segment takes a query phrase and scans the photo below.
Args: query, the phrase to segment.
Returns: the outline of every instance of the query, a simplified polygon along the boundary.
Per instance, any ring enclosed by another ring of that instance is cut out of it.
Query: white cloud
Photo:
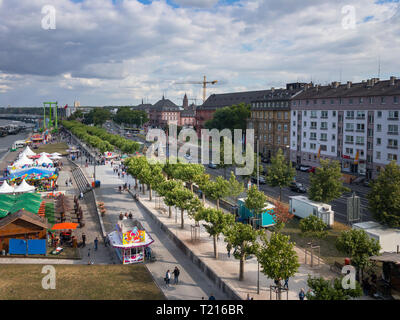
[[[400,50],[400,27],[397,3],[376,4],[374,0],[362,0],[355,3],[357,22],[355,30],[344,30],[341,23],[342,18],[341,9],[349,1],[341,1],[256,0],[241,1],[230,5],[215,5],[217,1],[202,1],[203,9],[198,11],[200,0],[174,1],[184,7],[172,8],[164,0],[145,5],[135,0],[126,0],[114,5],[108,0],[86,0],[82,3],[73,3],[69,0],[22,0],[18,2],[4,0],[0,16],[0,73],[7,76],[7,82],[0,77],[3,93],[0,97],[0,105],[17,104],[40,105],[43,99],[51,98],[69,103],[78,98],[85,105],[135,104],[146,98],[155,103],[164,93],[178,104],[184,92],[201,101],[201,85],[177,85],[173,83],[191,80],[201,81],[204,75],[220,84],[209,88],[208,93],[228,92],[232,90],[253,90],[284,86],[286,82],[314,80],[323,83],[339,79],[356,81],[376,75],[378,55],[381,59],[382,77],[389,77],[400,65],[397,55]],[[45,3],[56,6],[57,30],[44,30],[40,28],[41,8]],[[368,16],[374,17],[364,22]]]

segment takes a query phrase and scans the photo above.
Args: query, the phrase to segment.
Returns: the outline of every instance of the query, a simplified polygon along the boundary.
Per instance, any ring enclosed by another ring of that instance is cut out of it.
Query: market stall
[[[116,251],[119,257],[123,264],[128,264],[139,263],[144,261],[145,254],[144,253],[146,248],[151,245],[154,241],[151,237],[137,220],[126,219],[118,222],[116,226],[116,231],[109,233],[108,237],[112,246]]]
[[[7,182],[8,181],[4,181],[0,188],[0,194],[10,194],[14,193],[14,187],[10,186]]]
[[[25,181],[27,180],[21,180],[23,181],[19,184],[21,185],[16,186],[14,190],[15,193],[20,193],[33,192],[35,191],[35,187],[31,185],[30,185]]]

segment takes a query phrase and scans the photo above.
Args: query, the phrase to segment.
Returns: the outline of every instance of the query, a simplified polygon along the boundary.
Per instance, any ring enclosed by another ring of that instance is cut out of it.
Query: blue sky
[[[358,81],[377,76],[379,61],[381,66],[381,79],[399,75],[400,27],[399,0],[388,1],[366,0],[351,1],[347,0],[304,0],[170,0],[164,1],[130,0],[88,0],[0,0],[0,106],[15,105],[26,106],[41,105],[43,101],[55,100],[65,104],[78,100],[84,105],[128,105],[140,103],[142,99],[154,103],[164,94],[176,103],[181,103],[184,94],[201,102],[202,86],[177,84],[189,81],[201,81],[205,74],[209,80],[218,80],[218,84],[209,88],[207,94],[284,87],[289,82],[312,80],[316,83],[324,84],[334,81]],[[56,30],[44,30],[40,24],[45,15],[40,12],[45,5],[53,5],[56,10]],[[355,28],[344,27],[349,20],[342,10],[349,5],[354,9]]]

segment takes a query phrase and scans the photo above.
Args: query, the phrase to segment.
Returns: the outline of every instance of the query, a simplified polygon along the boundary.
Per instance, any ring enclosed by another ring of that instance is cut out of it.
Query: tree
[[[257,253],[257,258],[262,268],[262,272],[269,278],[275,280],[278,284],[278,298],[280,301],[281,295],[281,280],[289,278],[295,275],[300,266],[296,252],[294,249],[294,243],[290,242],[290,237],[279,233],[272,233],[269,242],[265,234],[261,237],[261,244]]]
[[[369,208],[376,220],[391,227],[398,228],[400,227],[400,166],[393,161],[386,166],[384,170],[381,171],[376,181],[372,183],[371,190],[367,196]]]
[[[213,208],[203,208],[199,210],[196,216],[196,220],[203,220],[208,223],[203,225],[209,234],[209,235],[213,237],[214,255],[215,259],[218,259],[218,252],[217,241],[221,233],[222,233],[231,225],[235,223],[235,219],[233,215],[229,214],[224,214],[221,210],[217,210]]]
[[[171,206],[173,206],[175,202],[173,201],[169,201],[173,199],[170,197],[166,197],[168,193],[175,189],[176,188],[182,188],[182,184],[180,181],[174,180],[170,179],[172,180],[166,180],[161,183],[157,186],[157,191],[160,196],[165,197],[164,199],[164,203],[168,206],[169,212],[169,217],[170,219],[172,217],[172,213]]]
[[[265,207],[265,204],[267,200],[267,198],[264,193],[258,190],[256,186],[253,185],[250,189],[247,194],[247,197],[245,201],[245,205],[253,214],[256,218],[258,222],[257,224],[259,227],[260,223],[260,217]]]
[[[321,239],[327,236],[327,225],[319,218],[313,215],[311,215],[301,220],[299,225],[303,236],[309,237],[313,240],[312,241],[316,238]]]
[[[173,203],[174,205],[175,206],[181,210],[181,227],[183,230],[184,226],[184,212],[185,210],[189,210],[192,208],[193,204],[193,198],[195,198],[194,194],[189,190],[185,188],[181,187],[183,188],[176,188],[167,193],[166,197],[168,202],[169,203]]]
[[[96,126],[102,126],[107,120],[111,119],[111,114],[109,110],[102,108],[93,108],[89,113],[85,114],[83,122],[86,124],[93,124]]]
[[[239,182],[236,178],[236,177],[232,170],[228,181],[229,183],[229,194],[235,198],[235,203],[237,203],[238,197],[244,190],[244,188],[243,184]]]
[[[361,229],[352,229],[347,231],[343,231],[337,239],[336,242],[336,248],[341,252],[346,254],[350,256],[353,265],[357,268],[360,275],[360,279],[362,279],[362,273],[365,268],[371,265],[370,257],[375,255],[379,255],[381,247],[378,241],[369,237],[365,231]]]
[[[149,198],[150,202],[152,199],[152,190],[154,186],[159,184],[163,182],[164,181],[164,177],[162,173],[162,169],[161,165],[157,164],[149,164],[146,160],[146,164],[144,164],[139,173],[139,178],[142,183],[147,185],[149,188]]]
[[[307,283],[309,287],[312,291],[312,294],[308,293],[307,292],[306,296],[308,300],[347,300],[353,297],[354,298],[358,297],[362,295],[362,290],[359,282],[356,282],[356,289],[344,289],[342,285],[342,278],[334,279],[333,283],[320,277],[313,278],[309,276]]]
[[[222,130],[226,128],[231,130],[235,129],[239,129],[246,130],[247,126],[247,120],[251,114],[250,108],[252,107],[248,104],[240,103],[240,104],[222,108],[216,110],[213,115],[213,118],[205,123],[205,128],[210,129],[217,128],[215,129]]]
[[[203,206],[205,203],[205,196],[208,189],[208,187],[210,184],[210,175],[202,173],[196,176],[195,175],[194,181],[199,187],[202,193],[202,198]]]
[[[174,177],[190,184],[191,191],[193,192],[193,183],[195,179],[195,177],[199,175],[204,173],[205,169],[203,165],[199,164],[190,164],[178,163],[180,164],[176,164],[176,170],[174,170]]]
[[[217,163],[217,168],[219,169],[223,169],[224,171],[224,177],[226,180],[226,170],[227,168],[232,166],[234,161],[233,152],[232,155],[232,161],[229,163],[225,163],[225,152],[224,139],[222,139],[222,141],[220,145],[220,160],[218,165]]]
[[[283,203],[279,201],[274,201],[273,203],[275,207],[274,210],[274,220],[276,224],[275,223],[274,229],[276,232],[280,232],[285,226],[285,225],[289,220],[293,219],[294,215],[289,212],[288,206]]]
[[[266,181],[271,187],[279,187],[280,191],[280,195],[279,199],[281,202],[282,196],[282,189],[290,184],[293,180],[296,174],[296,170],[292,166],[290,162],[288,163],[281,149],[279,149],[276,155],[271,158],[271,165],[268,170]]]
[[[246,224],[238,223],[234,223],[224,232],[225,238],[225,242],[229,243],[233,246],[234,250],[233,254],[235,258],[240,260],[239,281],[243,281],[244,277],[244,264],[247,257],[252,254],[256,254],[258,250],[257,237],[261,235],[261,231],[254,230],[250,225]]]
[[[206,190],[205,190],[207,194],[208,195],[217,202],[217,208],[219,211],[220,207],[220,200],[228,195],[229,195],[229,182],[223,178],[219,176],[218,176],[215,181],[210,181],[210,182],[207,186]]]
[[[338,161],[321,160],[321,167],[315,169],[315,173],[311,173],[310,178],[309,198],[314,201],[328,203],[335,199],[340,198],[343,192],[347,192],[351,190],[343,186],[341,169]]]

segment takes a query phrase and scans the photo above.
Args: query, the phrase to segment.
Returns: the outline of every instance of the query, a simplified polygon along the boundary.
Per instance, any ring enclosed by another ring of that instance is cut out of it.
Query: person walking
[[[305,292],[303,288],[302,288],[299,293],[299,298],[300,300],[304,300],[305,296]]]
[[[167,270],[165,278],[166,286],[169,287],[171,276],[170,270]]]
[[[96,252],[98,248],[98,238],[96,237],[94,241],[94,248]]]
[[[215,296],[214,296],[212,292],[211,295],[210,295],[208,300],[216,300]]]
[[[82,244],[83,242],[82,247],[84,247],[86,246],[86,235],[84,234],[82,234]]]
[[[288,286],[289,278],[286,278],[284,284],[283,288],[288,290]]]
[[[230,258],[230,256],[232,248],[232,245],[229,241],[227,245],[228,246],[226,246],[228,258]]]
[[[180,271],[176,266],[173,272],[174,276],[174,284],[178,284],[179,277],[180,273]]]

